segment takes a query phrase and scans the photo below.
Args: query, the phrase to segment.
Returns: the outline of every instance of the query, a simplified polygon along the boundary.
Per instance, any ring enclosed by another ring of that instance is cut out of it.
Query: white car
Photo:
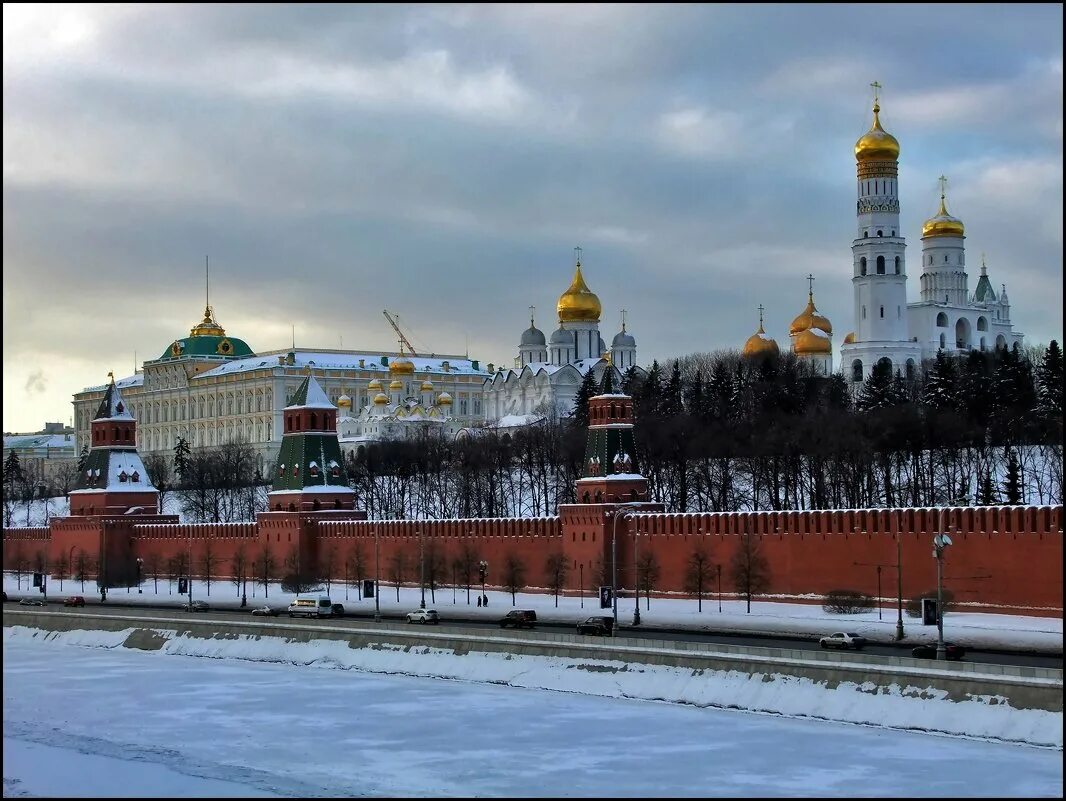
[[[418,609],[406,614],[406,619],[408,623],[420,623],[425,624],[430,623],[435,624],[439,624],[439,616],[436,610],[432,609]]]
[[[824,649],[832,648],[861,650],[866,644],[866,639],[858,634],[854,633],[837,632],[819,639],[819,644]]]

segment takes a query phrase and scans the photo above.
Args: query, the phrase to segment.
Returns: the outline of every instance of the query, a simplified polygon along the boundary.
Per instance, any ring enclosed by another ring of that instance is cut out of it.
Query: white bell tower
[[[882,128],[879,118],[879,84],[874,82],[873,123],[870,130],[859,139],[855,146],[857,166],[857,235],[853,242],[854,334],[842,348],[842,368],[848,381],[857,385],[872,373],[875,364],[887,358],[893,373],[912,374],[920,365],[921,353],[919,344],[910,340],[907,309],[905,255],[906,243],[899,226],[898,169],[899,144],[896,139]]]

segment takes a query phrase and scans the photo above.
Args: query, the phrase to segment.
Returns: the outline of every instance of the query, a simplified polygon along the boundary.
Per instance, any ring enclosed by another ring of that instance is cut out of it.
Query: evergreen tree
[[[680,360],[674,359],[670,378],[665,386],[662,396],[662,402],[660,408],[660,414],[666,418],[672,418],[681,414],[683,410],[683,389],[680,368]]]
[[[15,450],[11,450],[3,466],[3,482],[5,489],[12,488],[23,482],[25,478],[17,452]]]
[[[926,374],[922,395],[922,402],[925,407],[938,411],[958,408],[958,378],[955,360],[945,354],[942,350],[938,350],[936,356]]]
[[[615,394],[614,383],[614,369],[609,363],[605,369],[599,389],[599,394]]]
[[[691,386],[686,394],[685,407],[689,415],[701,420],[706,419],[706,411],[704,399],[703,381],[701,371],[697,369],[692,382]]]
[[[636,397],[641,388],[641,376],[637,371],[635,366],[630,366],[623,375],[622,386],[622,392],[632,397]]]
[[[1018,505],[1022,503],[1021,469],[1014,449],[1009,449],[1008,454],[1007,471],[1004,486],[1004,494],[1006,503],[1012,505]]]
[[[842,374],[838,373],[834,373],[828,378],[826,390],[826,398],[829,409],[835,411],[846,411],[850,409],[851,403],[851,394],[848,389],[847,382]]]
[[[662,391],[662,369],[657,360],[654,360],[635,398],[636,414],[638,418],[646,420],[651,417],[659,416]]]
[[[1062,409],[1063,393],[1063,354],[1057,341],[1052,340],[1045,352],[1042,360],[1036,371],[1036,384],[1039,409],[1045,416],[1054,417],[1061,417],[1063,413]]]
[[[888,408],[896,404],[894,386],[895,381],[892,371],[891,364],[886,358],[875,363],[870,375],[865,382],[856,401],[856,408],[860,411],[866,412]]]
[[[77,470],[79,474],[84,470],[89,454],[89,448],[87,444],[84,444],[80,452],[77,464]]]
[[[593,370],[589,369],[584,375],[576,397],[572,416],[575,423],[580,429],[587,429],[589,421],[589,399],[599,393]]]
[[[190,448],[187,441],[184,437],[179,437],[176,443],[174,451],[174,473],[178,477],[179,483],[184,484],[189,469],[190,457]]]
[[[995,505],[998,501],[996,495],[994,483],[992,479],[992,472],[990,468],[985,474],[982,480],[978,491],[977,504],[983,506]]]
[[[992,384],[990,380],[989,359],[988,354],[972,349],[962,364],[959,383],[959,399],[971,422],[981,427],[987,427],[991,414],[993,398]]]

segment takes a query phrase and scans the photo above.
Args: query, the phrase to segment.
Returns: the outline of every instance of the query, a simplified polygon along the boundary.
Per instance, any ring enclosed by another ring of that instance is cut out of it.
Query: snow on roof
[[[498,420],[486,426],[488,428],[512,428],[526,426],[543,421],[545,417],[536,414],[516,415],[504,415]]]
[[[819,337],[828,339],[830,338],[828,334],[820,329],[812,327],[813,328],[808,329],[809,332]]]
[[[251,357],[234,360],[193,377],[193,381],[208,377],[214,377],[252,370],[268,368],[312,366],[324,370],[355,370],[376,371],[387,374],[389,367],[381,362],[383,358],[391,360],[397,356],[360,352],[337,352],[293,350],[282,350],[264,353]],[[403,356],[414,364],[416,373],[487,375],[487,371],[479,365],[475,370],[474,360],[460,357],[430,356]],[[290,352],[294,354],[294,364],[279,364],[278,356],[284,357]],[[449,367],[446,372],[443,366],[446,361]],[[365,363],[359,367],[360,359]]]
[[[296,408],[308,408],[331,409],[335,408],[313,375],[308,375],[293,397],[293,403],[285,408],[291,409]]]
[[[134,450],[112,450],[108,462],[108,473],[106,486],[75,490],[70,494],[109,491],[136,491],[151,492],[156,490],[138,453]],[[126,480],[121,480],[124,473]]]
[[[73,451],[74,445],[74,436],[70,434],[32,434],[28,435],[16,435],[3,437],[3,449],[9,449],[69,449]]]
[[[122,398],[121,392],[113,381],[108,387],[95,416],[93,420],[114,420],[133,421],[133,417]]]
[[[144,373],[137,373],[136,375],[119,379],[114,382],[116,387],[123,388],[127,388],[137,386],[142,386],[144,382]],[[85,388],[81,392],[93,392],[106,390],[111,384],[105,384]]]

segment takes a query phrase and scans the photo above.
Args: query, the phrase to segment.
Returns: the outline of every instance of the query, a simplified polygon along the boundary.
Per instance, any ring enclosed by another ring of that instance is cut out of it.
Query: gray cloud
[[[807,272],[817,275],[816,298],[841,335],[851,329],[850,245],[854,230],[854,140],[869,126],[869,80],[885,82],[883,121],[901,141],[902,226],[915,254],[922,220],[936,209],[936,175],[951,176],[951,210],[966,221],[971,263],[985,251],[994,283],[1007,282],[1017,326],[1039,343],[1062,336],[1062,278],[1062,12],[1060,6],[899,7],[889,26],[867,7],[585,6],[268,6],[63,7],[49,16],[8,4],[4,9],[4,387],[18,386],[36,368],[63,376],[32,406],[5,390],[5,428],[36,428],[40,417],[66,419],[70,393],[162,350],[197,320],[203,303],[202,254],[212,256],[213,302],[226,329],[262,350],[287,345],[292,322],[303,345],[381,348],[394,345],[379,310],[392,308],[439,351],[469,350],[486,361],[509,363],[532,303],[542,328],[552,328],[555,301],[570,280],[572,246],[585,247],[586,277],[603,302],[605,339],[626,307],[642,360],[739,345],[755,327],[757,303],[768,307],[768,330],[784,343],[790,319],[803,308]]]

